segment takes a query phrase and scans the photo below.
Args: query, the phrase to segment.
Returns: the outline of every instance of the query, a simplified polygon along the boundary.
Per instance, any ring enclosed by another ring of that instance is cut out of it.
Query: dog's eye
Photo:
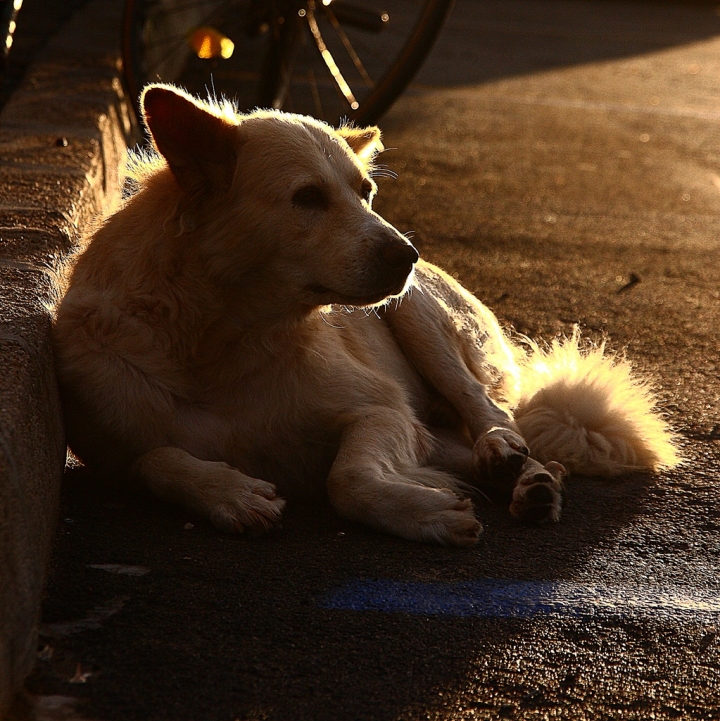
[[[310,209],[321,209],[327,207],[328,203],[327,197],[323,189],[316,185],[308,185],[299,189],[293,194],[292,203],[297,206]]]
[[[372,182],[368,179],[364,179],[361,186],[361,196],[366,202],[370,202],[372,198],[374,191],[374,186]]]

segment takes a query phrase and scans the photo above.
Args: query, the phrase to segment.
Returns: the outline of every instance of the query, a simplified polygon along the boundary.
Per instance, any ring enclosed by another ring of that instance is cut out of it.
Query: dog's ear
[[[359,158],[364,161],[370,161],[377,153],[382,151],[384,147],[381,141],[381,131],[378,127],[357,128],[346,126],[338,129],[337,133],[347,142],[350,147]]]
[[[143,91],[141,102],[144,120],[157,150],[166,159],[171,171],[181,188],[191,195],[195,195],[210,187],[217,189],[228,189],[232,183],[237,161],[237,127],[211,112],[184,93],[170,86],[160,85],[150,85]]]

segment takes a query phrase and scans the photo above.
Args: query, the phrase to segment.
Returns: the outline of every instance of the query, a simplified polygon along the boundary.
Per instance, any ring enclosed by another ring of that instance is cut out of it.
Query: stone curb
[[[120,199],[120,174],[128,142],[134,137],[133,119],[120,82],[120,52],[121,0],[93,0],[52,39],[28,70],[22,84],[0,114],[0,364],[0,719],[10,718],[24,680],[35,662],[40,605],[57,517],[60,487],[66,454],[62,419],[49,338],[55,271],[76,250],[94,218],[109,211]]]

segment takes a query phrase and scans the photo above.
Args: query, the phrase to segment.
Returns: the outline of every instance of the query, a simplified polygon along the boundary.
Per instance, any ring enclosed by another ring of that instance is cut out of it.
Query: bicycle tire
[[[366,99],[352,119],[359,125],[371,125],[377,122],[405,90],[431,51],[455,0],[434,0],[426,4],[426,11],[417,25],[414,33],[403,49],[392,70],[386,75],[373,94]]]
[[[375,124],[405,89],[412,79],[429,53],[452,6],[453,0],[419,0],[420,5],[407,0],[382,0],[384,4],[410,3],[415,13],[407,23],[407,27],[395,31],[402,35],[402,41],[392,48],[392,58],[386,61],[387,51],[378,62],[383,65],[372,85],[362,89],[356,108],[351,108],[347,98],[339,113],[335,107],[328,109],[320,102],[318,81],[311,70],[307,70],[312,81],[303,80],[312,90],[314,107],[308,112],[309,101],[304,97],[300,103],[296,86],[294,104],[304,108],[296,112],[313,115],[334,124],[348,119],[357,125]],[[124,72],[127,88],[137,107],[137,101],[144,83],[156,81],[176,82],[188,86],[181,74],[176,78],[178,71],[174,69],[168,74],[163,67],[156,66],[164,72],[151,72],[147,70],[148,57],[153,49],[147,39],[149,25],[159,26],[163,20],[170,26],[170,13],[180,14],[190,8],[197,11],[207,10],[208,17],[232,10],[230,3],[235,3],[238,8],[243,0],[205,0],[202,4],[189,0],[126,0],[123,27],[123,50]],[[357,42],[376,56],[395,43],[395,37],[385,37],[381,40],[372,40],[369,34],[360,36],[356,24],[350,23],[341,26],[345,47],[352,44],[351,33]],[[293,12],[297,9],[299,16],[317,9],[316,28],[320,34],[319,24],[330,18],[326,5],[315,5],[314,0],[306,0],[305,4],[293,6]],[[209,70],[205,80],[205,87],[212,83],[213,89],[230,97],[234,95],[233,88],[225,85],[223,80],[218,81],[217,75],[212,79]],[[238,105],[241,111],[250,110],[256,103],[245,100]],[[409,11],[399,10],[390,16],[401,18],[397,23],[399,27],[403,17],[410,16]],[[277,63],[271,62],[276,59],[264,57],[264,65],[274,67],[277,74]],[[288,78],[278,74],[275,83],[288,85]],[[265,87],[265,97],[272,97],[274,89]],[[359,7],[349,5],[344,11],[343,16]],[[319,57],[311,43],[307,43],[311,50],[303,50]],[[297,110],[291,103],[286,103],[282,109]],[[278,103],[284,99],[284,92],[278,91]],[[202,88],[190,86],[191,92],[201,92]],[[345,7],[335,0],[338,12]],[[290,22],[301,22],[296,16],[291,16]],[[333,28],[338,33],[336,25],[340,24],[335,18]],[[334,86],[337,95],[342,99],[342,93]],[[257,42],[239,38],[246,44]],[[378,12],[359,8],[359,12]],[[194,57],[186,62],[198,64]],[[294,67],[289,67],[286,72],[294,73]],[[347,59],[342,60],[354,71]],[[176,52],[187,54],[187,48]],[[327,103],[327,88],[323,86]],[[365,0],[376,3],[381,0]],[[368,58],[359,59],[361,64]],[[238,22],[239,15],[232,18]],[[244,0],[251,3],[258,0]],[[266,0],[270,4],[276,0]]]

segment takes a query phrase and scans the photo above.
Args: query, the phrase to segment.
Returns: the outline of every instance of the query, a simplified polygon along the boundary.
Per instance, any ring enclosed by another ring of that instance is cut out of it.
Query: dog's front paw
[[[231,533],[240,533],[259,534],[267,532],[279,525],[286,500],[277,497],[276,490],[272,484],[245,476],[228,466],[229,475],[225,484],[218,482],[212,499],[208,505],[210,521],[220,530]]]
[[[563,496],[563,485],[562,480],[566,472],[565,468],[559,463],[552,461],[544,466],[529,458],[513,491],[513,498],[510,507],[510,513],[519,520],[536,523],[558,522],[561,513]]]
[[[507,428],[495,427],[479,438],[473,447],[473,464],[477,480],[504,489],[509,489],[520,474],[528,459],[529,451],[525,442],[519,434]]]

